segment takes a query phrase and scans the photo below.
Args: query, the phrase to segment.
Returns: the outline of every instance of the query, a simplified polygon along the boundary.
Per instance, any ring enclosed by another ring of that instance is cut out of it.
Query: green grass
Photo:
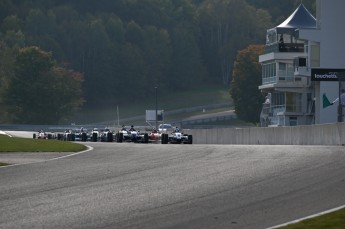
[[[0,153],[3,152],[76,152],[81,151],[86,149],[86,146],[79,144],[68,142],[53,140],[34,139],[22,138],[9,137],[5,135],[0,135]]]
[[[228,87],[216,85],[204,85],[206,86],[201,86],[196,89],[187,91],[180,91],[172,93],[166,93],[158,91],[157,106],[158,108],[166,111],[184,108],[231,102],[231,99]],[[124,95],[123,102],[122,104],[110,104],[105,107],[100,107],[93,109],[84,109],[71,121],[77,124],[82,124],[95,123],[104,121],[115,120],[117,119],[117,108],[118,106],[120,119],[137,116],[144,115],[146,110],[151,110],[155,109],[155,97],[147,98],[140,98],[140,101],[134,102]],[[174,119],[174,117],[170,117],[170,119]]]
[[[238,119],[230,119],[232,120],[218,121],[206,123],[201,124],[204,126],[209,126],[207,125],[214,126],[227,126],[243,128],[248,127],[257,127],[254,124],[245,122]]]
[[[296,224],[292,224],[284,227],[279,228],[282,229],[326,229],[324,228],[331,229],[345,229],[345,209],[340,209],[342,210],[337,211],[318,217],[310,219],[308,219]]]

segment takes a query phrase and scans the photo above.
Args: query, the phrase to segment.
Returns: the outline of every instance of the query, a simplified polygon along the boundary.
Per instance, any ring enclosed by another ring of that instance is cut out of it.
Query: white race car
[[[92,132],[91,130],[90,140],[93,142],[97,142],[99,137],[100,137],[99,133],[98,128],[93,128]]]
[[[40,132],[39,130],[37,134],[35,133],[33,134],[33,138],[36,139],[36,138],[39,139],[47,139],[47,137],[46,133],[42,130]]]
[[[133,126],[128,130],[124,127],[115,135],[116,142],[120,143],[123,142],[131,142],[144,143],[148,143],[149,139],[149,135],[146,133],[143,134],[139,131],[134,129]]]
[[[101,134],[100,138],[102,142],[113,142],[114,138],[113,140],[113,132],[111,132],[109,128],[105,128],[105,129]]]
[[[161,143],[164,144],[169,144],[167,143],[176,144],[193,144],[193,139],[192,135],[185,134],[178,132],[173,132],[169,134],[163,133],[161,136]]]
[[[170,124],[160,124],[158,127],[158,132],[163,133],[168,133],[173,131],[174,129],[172,125]]]

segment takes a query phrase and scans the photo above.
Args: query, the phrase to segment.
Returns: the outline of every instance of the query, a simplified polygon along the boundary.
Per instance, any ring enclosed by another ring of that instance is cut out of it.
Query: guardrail
[[[195,144],[242,144],[253,145],[257,144],[268,145],[345,145],[345,123],[335,123],[331,124],[313,125],[284,127],[262,127],[240,128],[227,128],[205,129],[191,129],[189,133],[193,135],[193,140]]]

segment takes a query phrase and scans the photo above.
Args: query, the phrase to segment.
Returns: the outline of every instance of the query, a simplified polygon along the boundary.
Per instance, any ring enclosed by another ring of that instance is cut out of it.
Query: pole
[[[158,117],[157,102],[157,85],[155,88],[155,127],[157,131],[158,129],[158,119],[157,121]]]
[[[340,95],[341,87],[341,83],[340,76],[338,76],[338,101],[339,99],[338,104],[338,120],[336,121],[341,122],[341,112],[342,114],[341,109],[342,111],[341,104],[341,97],[340,99],[341,93]]]
[[[339,76],[338,74],[339,86],[339,95],[338,99],[339,97],[338,110],[338,122],[343,122],[343,102],[345,102],[341,100],[342,88],[342,83],[345,79],[345,72],[340,72]]]
[[[119,128],[119,109],[117,104],[117,125]]]

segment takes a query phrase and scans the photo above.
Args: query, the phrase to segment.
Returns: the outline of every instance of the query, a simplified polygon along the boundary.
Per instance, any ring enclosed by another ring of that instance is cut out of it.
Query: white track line
[[[56,159],[61,159],[77,155],[93,150],[93,147],[87,145],[85,146],[89,149],[80,152],[74,153],[59,157],[45,160],[44,161],[34,162],[19,164],[15,164],[4,166],[0,166],[0,168],[2,168],[6,167],[22,165],[27,164],[39,163],[49,161],[58,160]],[[11,135],[5,132],[0,130],[0,134],[7,135],[7,136],[12,137]]]
[[[11,135],[5,132],[0,130],[0,134],[10,136],[8,137],[13,137]]]
[[[85,150],[80,152],[70,154],[59,157],[48,159],[43,161],[33,162],[26,163],[20,164],[13,164],[4,166],[0,166],[0,169],[3,168],[17,166],[31,164],[40,163],[50,161],[61,159],[69,157],[74,156],[85,153],[89,151],[93,150],[93,147],[89,146],[86,145],[87,148],[89,148]]]
[[[344,208],[345,208],[345,205],[335,208],[331,209],[312,215],[306,217],[291,221],[286,223],[271,227],[267,228],[268,229],[275,229],[286,226],[293,224],[295,224],[305,220],[317,217],[330,213],[340,210]]]
[[[83,151],[67,155],[59,157],[46,160],[47,161],[51,161],[55,160],[69,157],[77,155],[93,150],[93,147],[89,146],[86,145],[86,146],[88,149]]]

